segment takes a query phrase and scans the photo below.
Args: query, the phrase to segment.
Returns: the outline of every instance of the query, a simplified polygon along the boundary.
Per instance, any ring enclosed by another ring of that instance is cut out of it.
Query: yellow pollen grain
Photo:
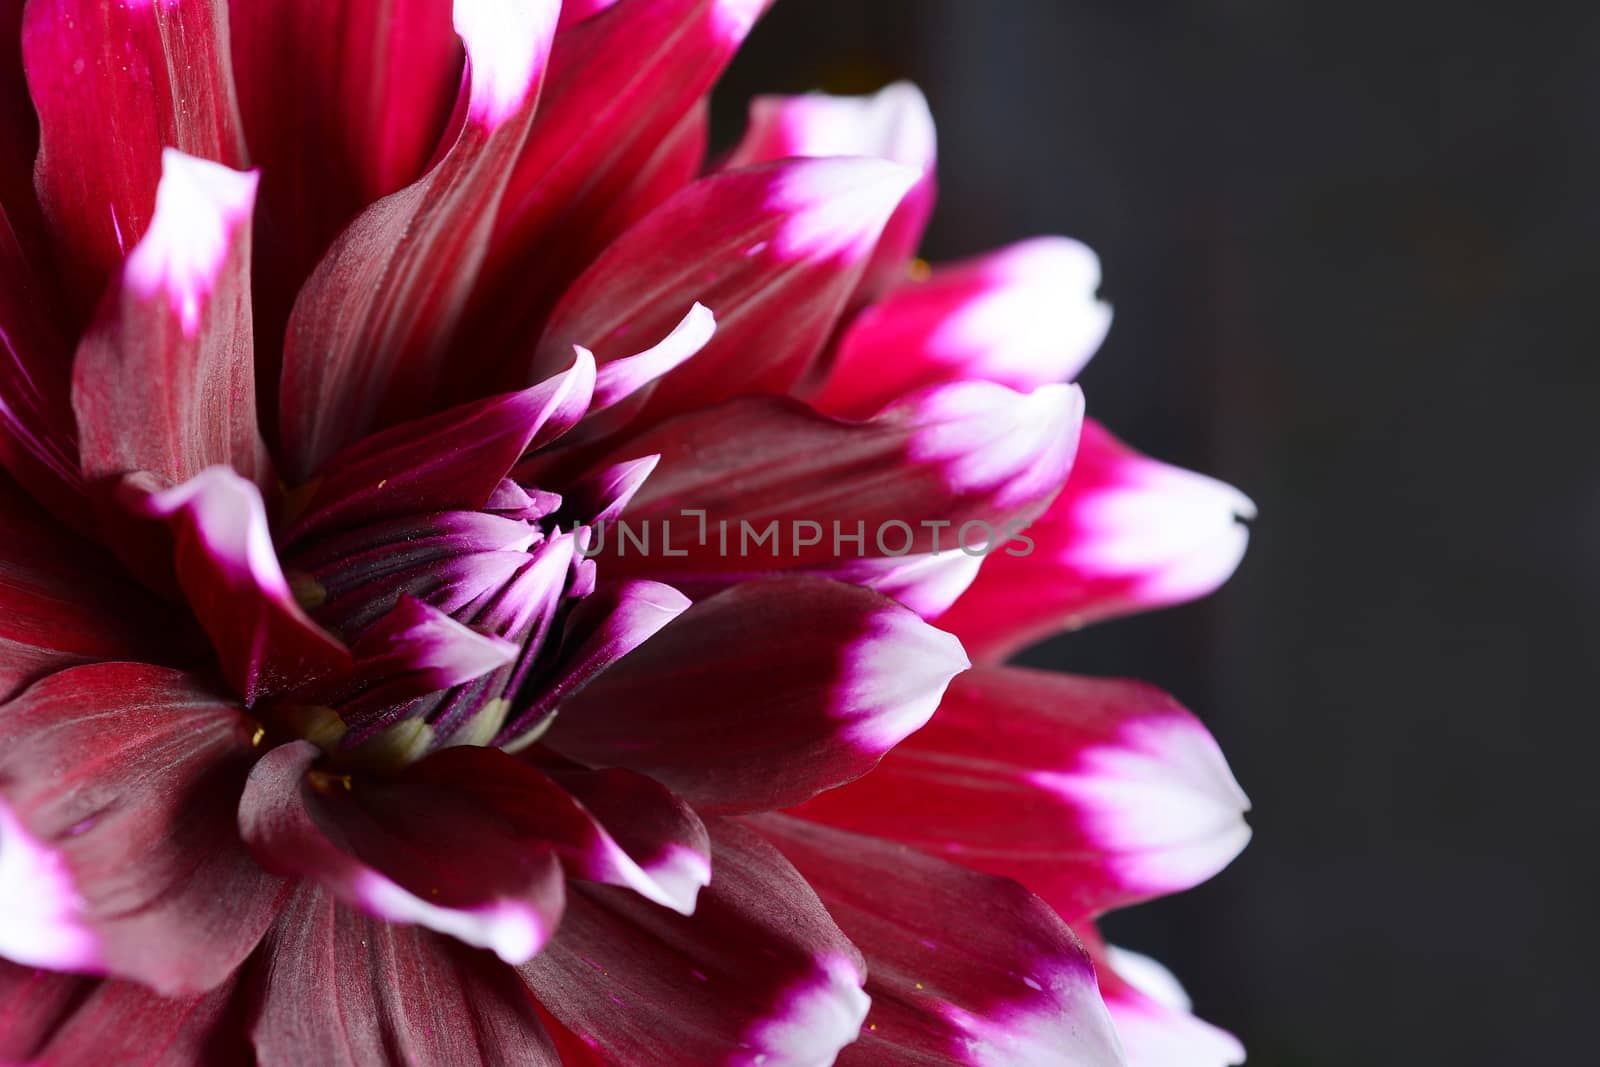
[[[914,282],[923,282],[928,280],[932,273],[932,266],[928,261],[919,257],[912,260],[907,266],[907,277]]]
[[[265,737],[266,731],[264,727],[257,725],[253,730],[250,742],[252,747],[259,747]]]
[[[353,781],[350,775],[344,774],[337,775],[322,771],[313,770],[306,773],[306,781],[318,792],[326,794],[342,787],[344,791],[349,792],[353,790]]]

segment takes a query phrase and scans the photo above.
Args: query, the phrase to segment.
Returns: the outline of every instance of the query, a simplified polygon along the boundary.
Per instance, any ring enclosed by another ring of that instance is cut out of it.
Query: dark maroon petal
[[[421,179],[369,207],[341,234],[302,289],[289,320],[280,399],[283,444],[291,477],[302,481],[340,447],[375,429],[413,418],[433,408],[445,358],[485,255],[496,209],[532,120],[559,8],[558,0],[456,0],[452,17],[468,53],[468,71],[458,108],[462,116],[455,140]]]
[[[87,311],[125,255],[142,239],[155,211],[162,149],[171,146],[189,155],[241,169],[246,161],[228,47],[228,14],[225,0],[165,0],[161,2],[107,3],[102,0],[29,0],[24,14],[23,51],[29,87],[40,118],[40,148],[35,171],[39,195],[70,284],[88,303],[77,311]]]
[[[580,351],[567,369],[526,390],[472,402],[373,435],[337,453],[319,473],[304,514],[290,526],[289,541],[297,540],[309,532],[420,512],[482,509],[490,500],[522,453],[550,442],[575,425],[588,409],[594,392],[596,369],[591,355]]]
[[[1024,241],[974,259],[935,268],[925,277],[907,280],[855,318],[841,336],[822,389],[808,400],[820,410],[852,417],[868,416],[912,390],[942,382],[979,378],[1023,391],[1074,378],[1098,347],[1110,325],[1111,309],[1095,297],[1101,279],[1098,258],[1082,244],[1065,238],[1047,237]]]
[[[97,979],[27,968],[0,960],[0,1062],[41,1067],[193,1067],[200,1064],[227,1067],[248,1061],[249,1051],[238,1014],[236,983],[232,978],[210,991],[194,996],[168,998],[134,982]]]
[[[6,476],[0,473],[0,701],[53,670],[93,660],[114,659],[170,661],[184,656],[196,637],[177,612],[129,580],[105,558],[104,551],[79,539],[47,516]]]
[[[1074,387],[1055,384],[1024,395],[984,381],[942,386],[914,395],[867,422],[842,422],[780,397],[747,397],[671,420],[625,445],[626,452],[659,454],[659,464],[601,546],[607,573],[650,574],[697,594],[765,571],[806,570],[874,586],[928,616],[945,610],[971,579],[982,556],[1021,549],[1005,545],[1057,494],[1071,469],[1082,413],[1082,396]],[[627,528],[655,537],[641,549],[624,540]]]
[[[879,160],[834,159],[781,162],[704,178],[683,189],[618,238],[566,292],[554,311],[522,380],[537,380],[564,359],[574,343],[591,347],[601,368],[666,335],[696,301],[716,315],[717,333],[697,354],[659,380],[641,419],[754,391],[784,391],[807,370],[827,339],[887,219],[916,176],[909,168]]]
[[[1211,593],[1231,575],[1243,557],[1255,508],[1246,495],[1217,480],[1156,461],[1129,448],[1091,419],[1084,424],[1078,457],[1067,485],[1027,533],[1034,546],[1025,554],[1000,553],[987,560],[972,586],[939,621],[959,635],[975,658],[998,663],[1031,642],[1058,631],[1125,614],[1184,602]]]
[[[474,316],[482,330],[473,347],[495,353],[517,345],[522,355],[560,292],[616,237],[688,182],[698,170],[705,149],[705,96],[769,0],[619,0],[600,17],[577,21],[577,15],[594,14],[594,2],[563,5],[563,28],[556,41],[540,111],[502,203]]]
[[[1215,743],[1199,722],[1170,698],[1145,685],[1012,668],[980,668],[955,679],[931,722],[888,755],[872,775],[796,809],[804,818],[909,844],[971,867],[1019,879],[1046,898],[1069,922],[1156,895],[1185,890],[1213,875],[1235,857],[1251,836],[1242,816],[1248,805]]]
[[[863,156],[889,160],[916,168],[920,175],[887,224],[863,276],[854,302],[863,302],[901,282],[921,239],[935,201],[936,140],[933,120],[922,92],[909,82],[898,82],[870,96],[850,97],[815,93],[799,96],[763,96],[751,100],[747,133],[723,165],[730,168],[795,157]]]
[[[624,766],[652,776],[703,811],[756,810],[786,806],[866,773],[888,750],[928,719],[950,679],[968,665],[958,643],[904,608],[868,590],[815,578],[780,578],[743,584],[692,606],[563,705],[545,741],[557,751],[594,766]]]
[[[519,969],[543,1006],[603,1061],[625,1064],[693,1064],[697,1067],[811,1067],[831,1063],[838,1050],[854,1038],[869,1004],[860,987],[865,977],[859,954],[839,931],[803,879],[759,836],[741,827],[720,824],[713,827],[715,877],[692,917],[682,917],[615,888],[576,886],[561,931],[545,952]]]
[[[1124,1062],[1087,952],[1064,922],[1042,901],[1015,882],[969,871],[894,843],[820,827],[782,816],[764,816],[749,820],[795,864],[843,930],[866,956],[872,1007],[859,1041],[839,1055],[840,1065],[915,1065],[919,1067],[1056,1067],[1063,1064],[1110,1067]]]
[[[255,753],[256,726],[236,708],[182,672],[139,664],[109,663],[75,667],[40,681],[4,707],[0,720],[0,847],[0,953],[9,959],[57,969],[102,972],[134,978],[166,993],[205,990],[224,980],[256,944],[271,919],[278,883],[259,868],[238,841],[232,812]]]
[[[563,878],[559,861],[547,840],[519,835],[489,817],[479,799],[454,787],[428,781],[425,772],[390,780],[368,776],[354,777],[314,768],[321,752],[309,742],[297,741],[269,752],[252,770],[239,810],[240,833],[264,865],[283,874],[309,876],[341,899],[390,922],[425,926],[479,947],[490,948],[507,961],[522,962],[538,952],[553,931],[563,906]]]
[[[366,1067],[377,1064],[438,1065],[445,1067],[560,1067],[561,1063],[540,1023],[532,1001],[515,973],[488,954],[475,952],[421,928],[381,922],[343,905],[313,883],[301,884],[266,940],[250,979],[251,1010],[250,1033],[260,1067]]]
[[[315,624],[297,605],[275,553],[262,500],[256,487],[226,467],[212,467],[185,483],[134,502],[144,513],[166,517],[175,533],[177,575],[191,608],[212,639],[227,679],[250,707],[263,696],[293,688],[311,680],[350,667],[349,653],[338,641]]]
[[[250,291],[250,223],[257,175],[243,173],[169,149],[164,152],[155,212],[147,232],[130,253],[96,321],[80,343],[74,365],[73,403],[78,423],[84,474],[99,481],[135,471],[149,471],[163,484],[183,483],[211,465],[228,465],[263,487],[271,484],[270,466],[257,428]]]

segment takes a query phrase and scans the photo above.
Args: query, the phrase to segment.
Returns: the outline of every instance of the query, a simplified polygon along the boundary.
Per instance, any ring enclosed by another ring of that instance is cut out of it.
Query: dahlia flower
[[[766,4],[744,0],[6,0],[0,212],[0,943],[0,1061],[54,1064],[583,1064],[815,1067],[831,1064],[1220,1064],[1239,1060],[1237,1043],[1194,1019],[1160,965],[1100,944],[1097,915],[1210,877],[1245,844],[1244,799],[1204,727],[1169,698],[1142,685],[1007,668],[1003,657],[1051,630],[1202,595],[1238,563],[1249,504],[1232,489],[1140,456],[1088,421],[1072,378],[1109,327],[1093,255],[1068,239],[1042,239],[934,269],[912,259],[933,202],[934,130],[917,90],[757,100],[739,146],[707,165],[706,93]]]

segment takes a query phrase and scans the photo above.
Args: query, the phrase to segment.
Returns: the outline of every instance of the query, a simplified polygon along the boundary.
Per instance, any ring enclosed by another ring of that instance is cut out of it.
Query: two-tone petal
[[[1233,1035],[1192,1015],[1190,1000],[1177,979],[1162,964],[1142,954],[1090,941],[1101,990],[1125,1050],[1130,1067],[1235,1067],[1246,1062],[1245,1049]]]

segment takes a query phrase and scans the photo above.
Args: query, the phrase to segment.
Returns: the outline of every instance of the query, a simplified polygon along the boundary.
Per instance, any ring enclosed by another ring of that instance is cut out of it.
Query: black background
[[[1233,582],[1209,601],[1056,639],[1025,658],[1086,673],[1140,676],[1167,687],[1207,720],[1255,804],[1253,844],[1229,870],[1199,890],[1111,918],[1113,938],[1162,958],[1186,981],[1203,1014],[1241,1035],[1256,1065],[1504,1065],[1600,1063],[1588,1031],[1597,1014],[1593,858],[1600,779],[1594,656],[1600,649],[1600,498],[1596,360],[1600,355],[1600,83],[1600,17],[1572,5],[1358,5],[1265,0],[1076,3],[1059,0],[779,0],[717,94],[719,139],[736,137],[746,97],[760,91],[867,91],[904,76],[924,87],[939,123],[942,196],[925,251],[934,259],[965,255],[1036,233],[1068,233],[1099,251],[1116,320],[1108,342],[1082,377],[1091,412],[1148,453],[1224,477],[1261,506],[1249,555]]]

